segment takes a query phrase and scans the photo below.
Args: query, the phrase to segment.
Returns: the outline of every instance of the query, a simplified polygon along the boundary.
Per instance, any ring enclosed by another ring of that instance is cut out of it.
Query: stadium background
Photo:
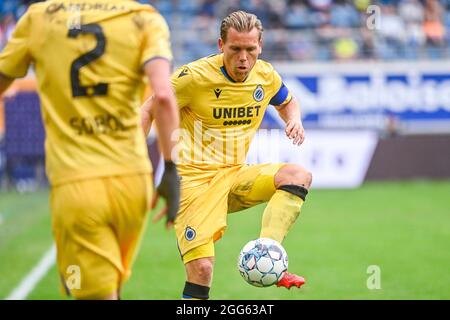
[[[284,291],[278,288],[257,289],[245,284],[236,270],[235,261],[242,244],[257,236],[264,204],[245,213],[230,215],[228,232],[217,246],[217,263],[211,295],[213,299],[450,299],[449,253],[450,229],[450,1],[427,0],[373,1],[286,0],[280,1],[252,0],[230,0],[162,1],[148,1],[160,10],[170,24],[175,67],[215,52],[220,20],[229,12],[242,9],[258,14],[265,28],[263,58],[272,62],[283,76],[285,82],[301,102],[307,140],[301,148],[291,147],[279,132],[282,125],[273,110],[268,112],[249,155],[249,162],[287,161],[300,163],[311,170],[314,177],[313,188],[299,220],[285,241],[290,260],[290,269],[305,276],[309,283],[300,290]],[[48,186],[44,171],[43,143],[45,135],[40,119],[38,98],[34,90],[33,71],[16,83],[3,98],[0,109],[0,298],[59,299],[58,278],[54,264],[48,206]],[[123,297],[127,299],[179,299],[185,272],[178,257],[173,233],[164,231],[162,225],[149,225],[132,279],[124,288]],[[3,0],[0,5],[0,47],[4,46],[17,20],[32,1]],[[148,138],[154,164],[158,167],[154,138]],[[380,282],[373,281],[379,270]]]

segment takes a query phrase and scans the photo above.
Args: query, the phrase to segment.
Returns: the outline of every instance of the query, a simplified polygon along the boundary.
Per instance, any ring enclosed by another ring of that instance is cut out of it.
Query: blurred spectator
[[[360,24],[360,16],[355,7],[353,6],[345,0],[337,0],[330,9],[331,13],[330,20],[332,26],[337,27],[347,28],[356,27]]]
[[[419,0],[401,0],[398,6],[398,11],[401,18],[408,24],[422,24],[424,19],[424,9],[422,5]]]
[[[426,37],[427,42],[433,45],[443,45],[445,33],[445,29],[442,22],[443,14],[443,10],[438,0],[425,0],[425,7],[424,22],[423,26]]]
[[[329,10],[330,6],[331,8],[332,1],[330,0],[309,0],[310,5],[315,9],[324,11]]]
[[[380,51],[381,58],[389,59],[402,58],[403,52],[404,54],[403,48],[405,41],[406,36],[405,29],[405,24],[401,17],[397,14],[397,10],[395,6],[390,4],[388,5],[381,6],[381,12],[380,27],[378,31],[380,36],[381,36],[378,42],[378,48]]]
[[[450,0],[325,0],[229,0],[225,1],[213,0],[137,0],[143,3],[149,3],[157,8],[166,18],[172,31],[172,40],[175,57],[175,63],[179,65],[217,51],[217,30],[222,19],[232,11],[243,10],[256,14],[262,22],[265,29],[264,35],[265,57],[271,60],[283,59],[304,60],[353,59],[389,59],[450,58]],[[0,4],[0,47],[3,47],[12,31],[19,16],[23,14],[26,8],[34,0],[2,0]],[[367,7],[374,4],[381,9],[381,18],[379,22],[379,29],[368,29],[366,23],[368,18]]]
[[[424,16],[424,8],[418,0],[402,0],[399,5],[399,14],[405,23],[405,27],[406,55],[407,58],[417,58],[419,54],[418,53],[425,43],[425,34],[423,26]]]
[[[270,29],[283,29],[284,27],[284,16],[287,10],[286,3],[287,2],[281,1],[270,1],[268,7],[268,21],[267,28]]]
[[[450,0],[448,0],[447,3],[445,17],[444,17],[446,32],[446,44],[447,50],[449,50],[450,44]]]
[[[287,11],[285,18],[285,23],[286,27],[290,29],[305,28],[311,27],[310,16],[309,14],[310,12],[305,1],[301,0],[294,0],[289,2],[289,8]]]
[[[225,17],[229,14],[235,11],[241,10],[242,8],[240,5],[240,0],[229,0],[227,1],[222,1],[218,3],[218,11],[217,9],[218,17],[219,19],[223,19]]]
[[[375,58],[375,34],[368,29],[363,27],[361,29],[360,27],[361,34],[360,53],[360,57],[366,59],[371,59]]]
[[[354,5],[357,10],[361,12],[366,12],[367,9],[370,4],[371,6],[371,1],[369,0],[354,0]]]
[[[338,60],[345,60],[354,59],[358,54],[359,49],[357,44],[354,39],[350,38],[346,37],[348,38],[340,38],[334,41],[334,57]]]
[[[2,19],[1,23],[0,24],[0,37],[1,45],[2,49],[3,47],[6,43],[10,37],[15,27],[16,23],[16,21],[13,13],[11,12],[5,15]]]
[[[12,13],[13,14],[15,14],[16,11],[18,6],[20,5],[20,3],[19,1],[11,0],[4,0],[0,2],[0,12],[2,16]]]
[[[216,4],[217,0],[203,0],[201,4],[200,3],[200,8],[198,14],[202,16],[207,16],[213,18],[216,16],[215,12]]]
[[[254,14],[258,16],[258,17],[261,21],[263,26],[267,26],[268,24],[268,19],[269,13],[268,6],[264,0],[250,0],[248,1],[242,2],[241,1],[242,5],[239,10],[244,10]]]
[[[311,34],[307,34],[303,32],[294,32],[292,35],[290,40],[287,45],[287,49],[289,54],[289,60],[292,61],[311,60],[314,56],[314,49],[313,40],[311,39],[312,35]]]
[[[285,61],[290,59],[289,53],[288,44],[291,40],[289,34],[286,33],[285,30],[273,30],[265,36],[264,41],[266,43],[270,43],[270,45],[263,45],[263,49],[262,58],[268,60],[269,58],[276,61]]]
[[[330,3],[332,2],[322,1],[317,1],[317,3],[313,3],[312,8],[310,11],[312,25],[310,26],[317,28],[321,27],[322,26],[327,26],[330,22]],[[309,1],[312,2],[314,1]]]

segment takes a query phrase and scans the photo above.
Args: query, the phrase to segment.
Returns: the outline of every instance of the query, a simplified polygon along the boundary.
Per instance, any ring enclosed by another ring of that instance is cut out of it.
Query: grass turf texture
[[[246,284],[237,271],[236,263],[237,255],[244,244],[251,239],[258,237],[263,205],[230,215],[228,229],[216,246],[216,262],[213,285],[210,294],[211,299],[450,299],[450,257],[448,249],[450,236],[450,182],[418,182],[369,183],[356,190],[313,190],[309,195],[300,217],[283,243],[289,255],[289,270],[305,277],[308,281],[301,289],[267,288],[257,288]],[[48,211],[48,195],[45,191],[31,194],[0,193],[0,274],[7,275],[0,278],[0,298],[5,298],[38,261],[51,245],[50,217]],[[123,299],[179,299],[185,280],[184,269],[179,258],[173,231],[167,232],[161,224],[149,224],[130,280],[125,286],[122,293]],[[56,267],[53,267],[30,294],[28,299],[60,299]],[[369,275],[366,269],[371,265],[378,265],[381,271],[381,290],[369,290],[366,285]]]

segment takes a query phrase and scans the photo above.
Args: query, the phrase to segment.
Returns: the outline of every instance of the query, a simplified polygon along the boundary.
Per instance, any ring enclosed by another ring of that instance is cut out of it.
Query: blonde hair
[[[258,19],[256,15],[242,11],[235,11],[230,14],[222,20],[220,30],[220,35],[223,42],[226,42],[227,35],[228,29],[233,28],[239,32],[250,32],[255,27],[259,32],[259,41],[262,37],[263,29],[261,21]]]

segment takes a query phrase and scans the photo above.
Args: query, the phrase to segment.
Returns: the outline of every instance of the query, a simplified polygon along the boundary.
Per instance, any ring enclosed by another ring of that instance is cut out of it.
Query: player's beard
[[[237,78],[236,80],[240,82],[244,81],[247,77],[251,69],[246,67],[246,69],[239,69],[239,67],[236,67],[235,72],[236,78]]]

